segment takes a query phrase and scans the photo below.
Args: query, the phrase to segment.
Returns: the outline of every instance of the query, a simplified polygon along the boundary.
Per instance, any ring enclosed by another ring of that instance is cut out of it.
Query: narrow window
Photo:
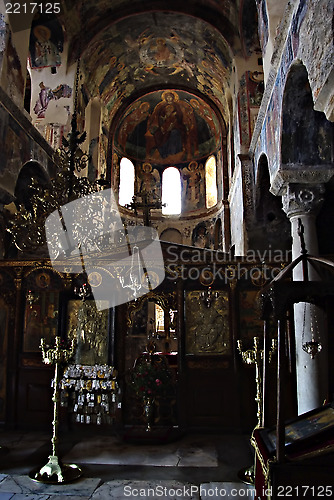
[[[128,158],[122,157],[120,164],[120,171],[119,194],[119,204],[123,206],[132,202],[134,194],[135,170],[132,162]]]
[[[157,333],[162,332],[164,332],[165,328],[164,321],[164,317],[165,313],[161,306],[157,304],[155,304],[155,330]]]
[[[178,169],[174,167],[169,167],[164,170],[162,177],[162,205],[166,204],[162,208],[162,215],[176,215],[181,213],[181,182],[180,173]]]
[[[216,160],[214,156],[210,156],[206,162],[205,167],[205,172],[206,194],[206,208],[210,208],[216,205],[218,198],[217,189],[216,166]]]

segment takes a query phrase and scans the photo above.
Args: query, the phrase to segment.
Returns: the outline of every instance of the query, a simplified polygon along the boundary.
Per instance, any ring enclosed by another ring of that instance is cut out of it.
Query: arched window
[[[216,205],[218,200],[217,185],[216,164],[216,160],[214,156],[210,156],[207,160],[205,164],[205,173],[206,195],[206,208],[210,208]]]
[[[178,169],[174,167],[169,167],[164,170],[162,177],[162,204],[167,205],[162,207],[162,215],[176,215],[181,213],[181,180],[180,173]]]
[[[123,206],[132,202],[134,194],[135,170],[132,162],[128,158],[122,157],[120,164],[120,171],[119,194],[119,204]]]

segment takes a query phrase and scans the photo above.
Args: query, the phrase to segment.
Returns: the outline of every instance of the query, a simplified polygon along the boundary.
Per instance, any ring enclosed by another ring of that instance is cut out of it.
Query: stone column
[[[302,414],[317,407],[321,406],[328,393],[327,333],[324,328],[323,313],[318,307],[303,303],[297,303],[294,308],[296,355],[297,385],[298,413]],[[289,183],[282,198],[283,208],[291,221],[292,247],[292,259],[297,258],[301,253],[300,238],[298,234],[298,218],[302,222],[304,229],[304,237],[306,249],[309,255],[318,255],[318,246],[315,219],[323,201],[324,186],[320,184],[314,185]],[[322,343],[322,351],[315,355],[314,359],[302,349],[302,344],[311,340],[312,330],[315,334],[316,340]],[[294,270],[293,278],[296,282],[303,280],[303,273],[302,266],[300,263]],[[318,279],[314,270],[309,265],[309,281]]]

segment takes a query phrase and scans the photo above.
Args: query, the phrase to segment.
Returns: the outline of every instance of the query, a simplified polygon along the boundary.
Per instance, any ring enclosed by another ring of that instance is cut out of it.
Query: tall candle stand
[[[253,337],[253,348],[243,351],[243,345],[241,340],[237,341],[238,352],[241,354],[243,362],[249,365],[255,365],[256,371],[255,375],[256,385],[256,393],[255,400],[257,404],[257,424],[255,428],[262,426],[262,409],[263,405],[262,384],[262,378],[261,373],[263,361],[263,350],[259,346],[260,341],[259,337]],[[241,470],[238,474],[239,478],[244,482],[248,484],[254,484],[254,465]],[[277,348],[277,343],[276,339],[273,339],[271,348],[269,352],[269,361],[270,361]]]
[[[45,341],[42,337],[40,346],[43,357],[43,363],[55,366],[55,373],[53,383],[53,395],[52,400],[54,404],[53,413],[53,433],[51,441],[52,445],[52,454],[48,456],[48,461],[41,469],[32,471],[29,474],[30,478],[40,482],[55,484],[70,482],[80,477],[82,473],[81,469],[76,464],[62,464],[59,460],[57,453],[58,434],[59,414],[60,393],[59,389],[60,375],[60,365],[66,363],[74,355],[75,346],[73,340],[69,349],[61,348],[61,341],[60,337],[55,337],[55,347],[51,348],[45,344]]]

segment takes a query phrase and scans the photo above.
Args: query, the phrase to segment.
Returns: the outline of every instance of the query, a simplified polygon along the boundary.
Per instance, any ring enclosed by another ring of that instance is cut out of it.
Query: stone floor
[[[39,432],[0,432],[0,500],[14,499],[19,500],[97,500],[137,498],[163,499],[161,500],[178,499],[232,498],[237,499],[254,498],[254,490],[238,480],[238,473],[242,468],[251,464],[253,460],[252,450],[249,444],[249,437],[241,434],[188,434],[154,444],[143,434],[144,439],[131,439],[126,435],[111,435],[106,432],[95,434],[85,429],[60,434],[58,453],[64,464],[77,464],[82,470],[81,478],[71,483],[63,484],[46,484],[30,479],[29,474],[32,470],[38,470],[47,462],[51,449],[50,434]]]

